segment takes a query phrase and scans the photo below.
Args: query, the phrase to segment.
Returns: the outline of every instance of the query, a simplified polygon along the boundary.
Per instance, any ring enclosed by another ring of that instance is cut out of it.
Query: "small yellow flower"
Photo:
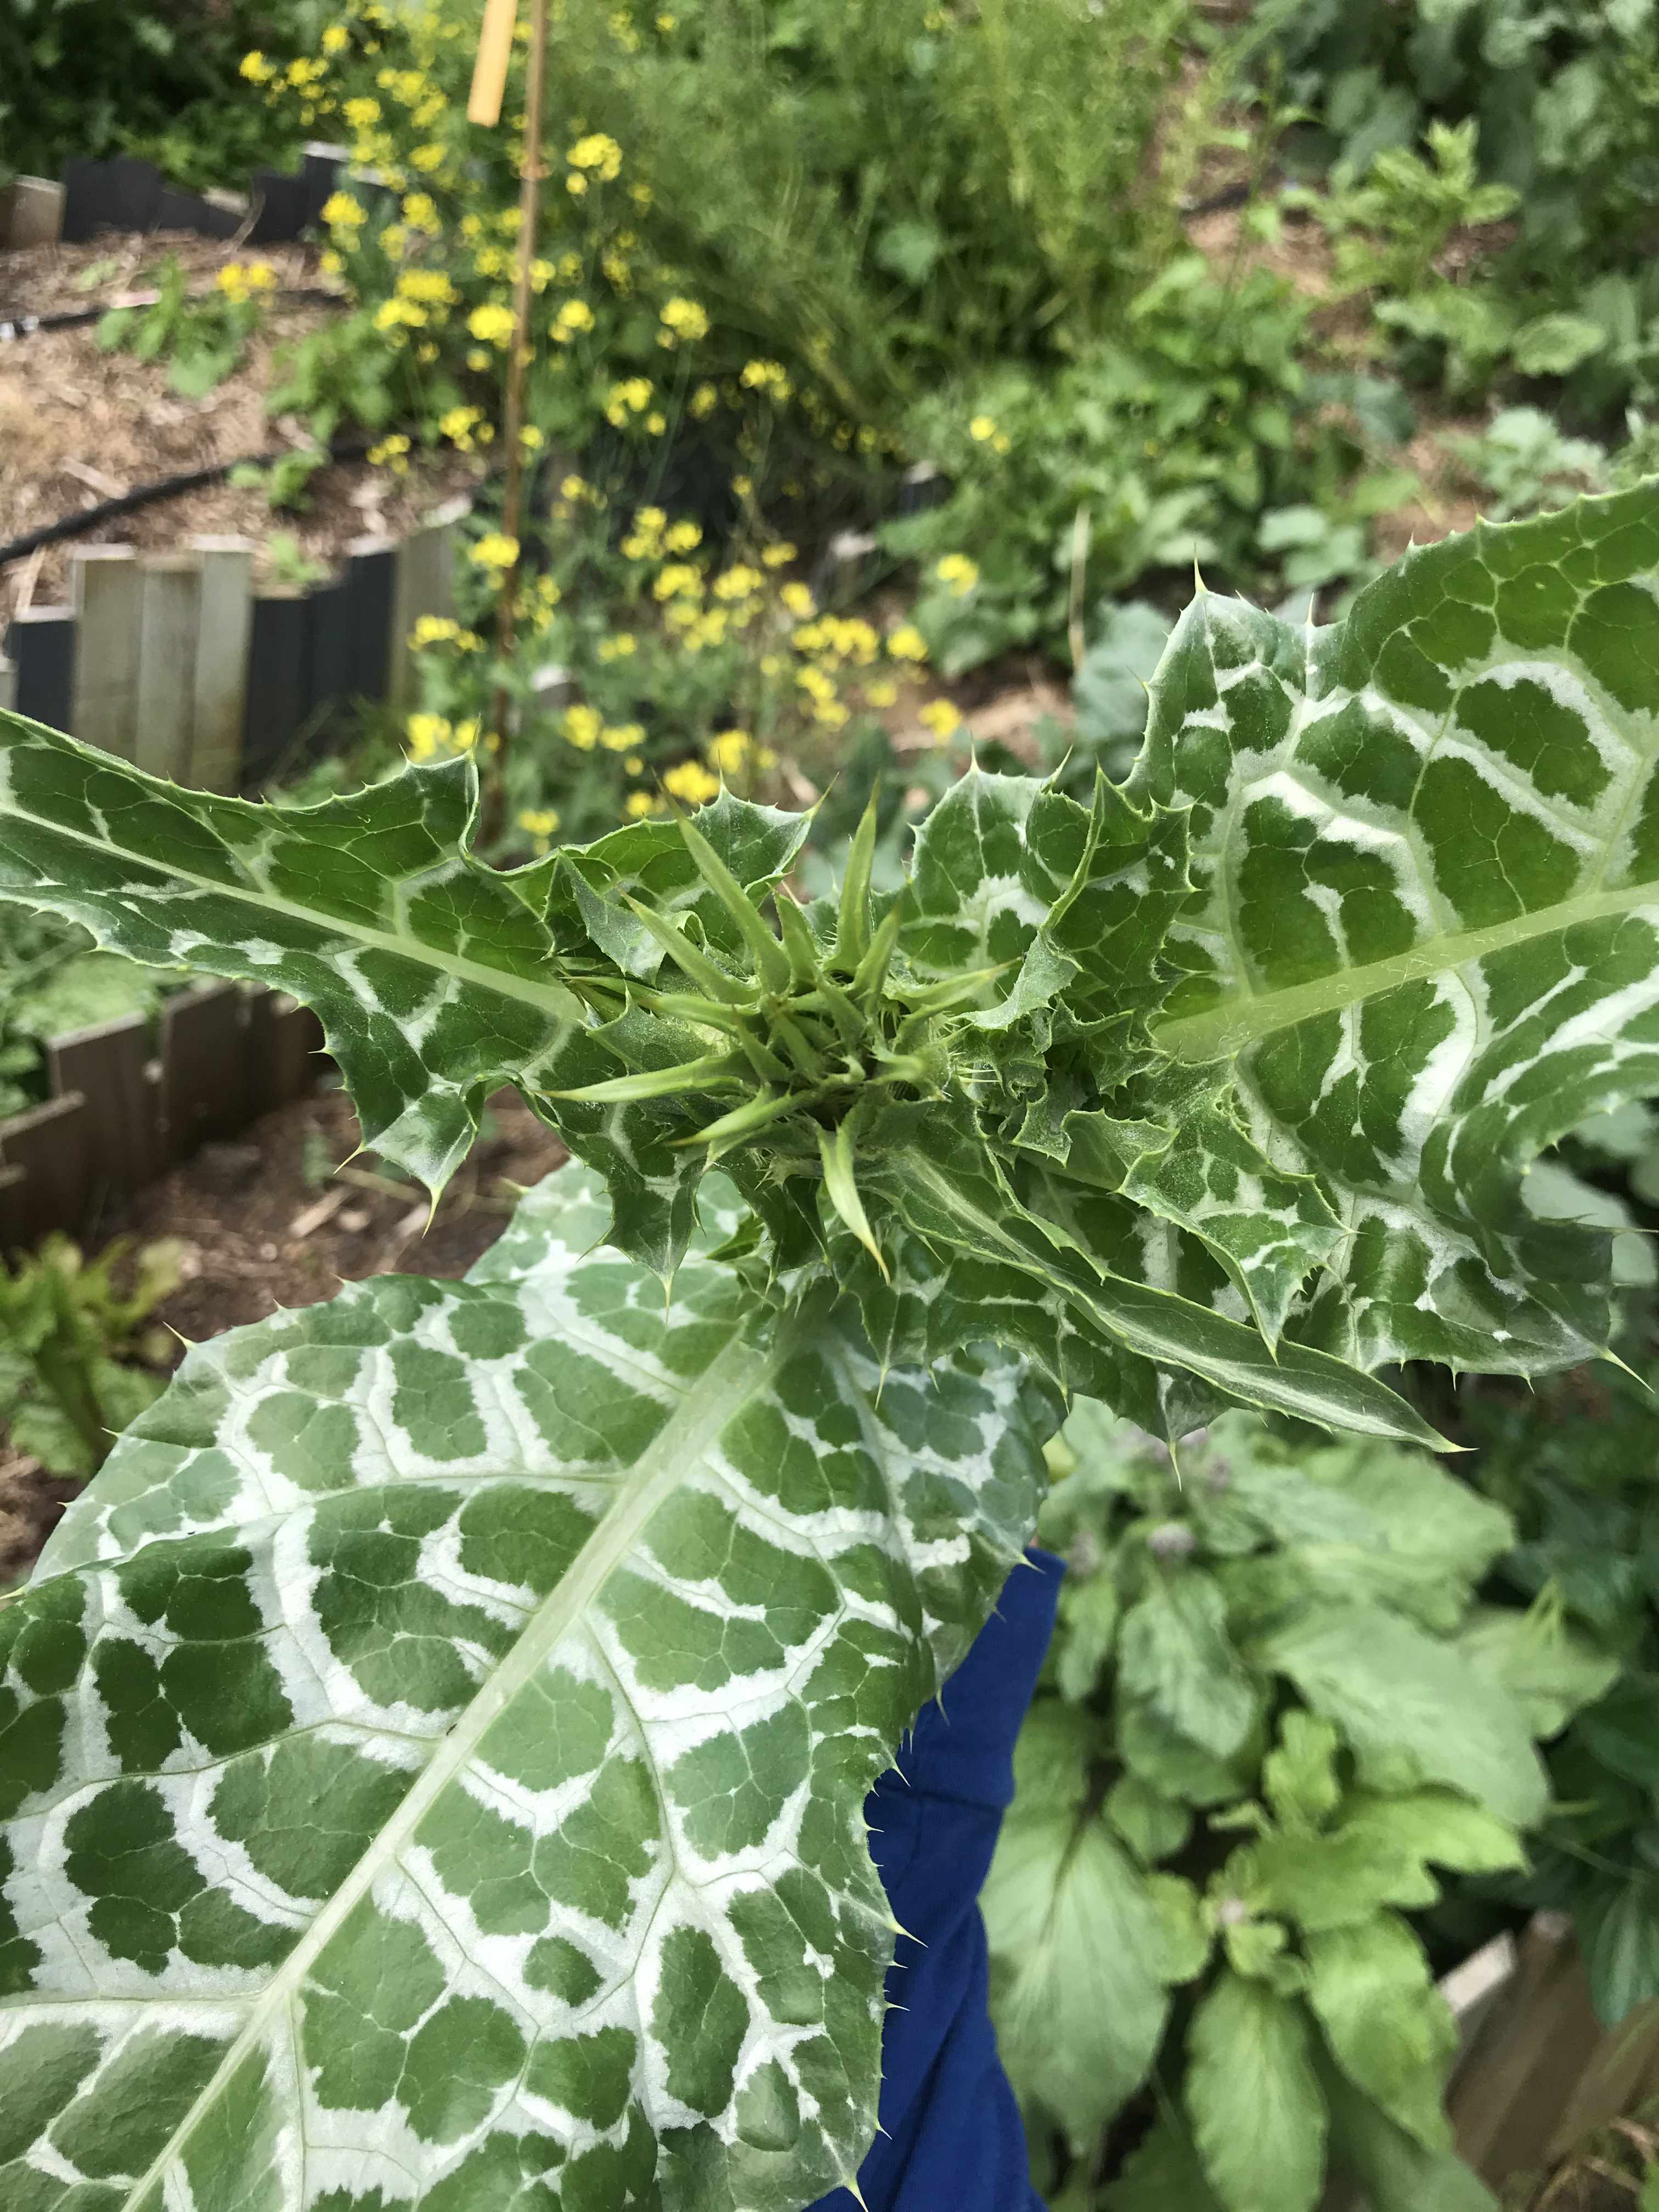
[[[644,733],[641,725],[629,724],[616,726],[605,726],[600,730],[600,743],[604,749],[614,752],[629,753],[642,741]]]
[[[240,64],[240,74],[245,79],[255,83],[267,82],[276,73],[274,66],[261,52],[255,50],[246,53]]]
[[[401,204],[401,212],[405,223],[428,235],[436,237],[441,229],[441,221],[435,202],[424,191],[406,196]]]
[[[345,119],[355,131],[370,131],[381,117],[379,101],[368,97],[357,97],[346,100],[343,111]]]
[[[441,144],[434,143],[416,147],[409,156],[411,165],[424,173],[433,173],[442,167],[446,158],[446,149]]]
[[[926,641],[919,629],[908,623],[892,631],[886,639],[887,653],[893,658],[916,662],[925,661],[929,655]]]
[[[666,551],[676,554],[686,553],[696,549],[701,543],[702,534],[699,526],[690,520],[683,520],[674,524],[667,530],[664,542]]]
[[[475,406],[459,405],[448,410],[439,418],[438,428],[441,435],[465,451],[471,447],[474,428],[481,421],[481,410]]]
[[[702,579],[695,568],[684,563],[667,563],[660,569],[653,586],[653,595],[659,601],[665,602],[682,594],[695,595],[701,592]]]
[[[410,756],[417,763],[429,760],[451,734],[451,725],[447,719],[432,714],[416,713],[407,717],[406,732]]]
[[[636,649],[636,641],[630,633],[617,633],[601,639],[598,647],[598,657],[603,663],[633,656]]]
[[[672,796],[692,805],[702,805],[711,802],[720,795],[720,780],[699,762],[687,760],[665,771],[663,780],[665,788]]]
[[[704,420],[714,411],[718,404],[718,392],[714,384],[706,381],[698,385],[693,392],[688,403],[689,411],[696,420]]]
[[[999,431],[993,439],[993,449],[1000,457],[1006,457],[1012,450],[1012,439],[1005,433]]]
[[[577,750],[586,751],[593,750],[599,742],[603,726],[602,718],[595,708],[584,704],[574,706],[566,710],[562,721],[562,732],[566,741]]]
[[[520,551],[519,540],[502,532],[489,532],[480,538],[470,549],[470,559],[474,565],[499,574],[513,568],[518,561]]]
[[[466,366],[475,372],[482,372],[492,367],[492,357],[486,347],[476,346],[469,349],[466,357]]]
[[[632,776],[638,776],[644,772],[644,760],[640,755],[632,755],[625,759],[623,764],[626,773]]]
[[[473,337],[494,346],[504,348],[510,343],[514,328],[514,318],[511,309],[498,302],[489,302],[476,307],[469,316],[467,328]]]
[[[544,442],[544,434],[539,428],[532,424],[523,426],[520,432],[520,443],[526,450],[533,451],[541,447]]]
[[[957,708],[950,701],[941,698],[928,702],[920,711],[919,719],[933,735],[937,741],[943,742],[962,726],[963,718]]]
[[[760,571],[743,564],[738,564],[717,577],[713,586],[714,596],[722,601],[741,601],[760,588],[764,580]]]
[[[631,819],[637,820],[648,816],[655,811],[657,803],[652,794],[643,791],[635,791],[629,794],[624,803],[625,814]]]
[[[579,474],[568,473],[562,481],[560,487],[561,496],[568,501],[574,501],[581,499],[586,495],[588,489],[586,483]]]
[[[343,25],[335,24],[325,27],[321,36],[320,44],[323,53],[331,56],[343,52],[349,44],[349,33]]]
[[[535,853],[539,856],[550,850],[552,837],[560,827],[561,817],[553,808],[524,809],[518,816],[518,825],[532,836]]]
[[[879,679],[866,686],[865,696],[867,703],[872,707],[879,708],[888,708],[896,703],[898,695],[897,685],[890,680]]]
[[[644,426],[648,434],[659,437],[666,430],[666,419],[660,411],[653,411],[645,418]]]
[[[678,297],[667,301],[660,311],[660,321],[674,337],[694,343],[707,336],[710,326],[708,316],[702,306],[688,299]]]
[[[968,556],[959,554],[951,554],[944,557],[935,565],[934,574],[939,580],[951,586],[955,596],[964,597],[973,591],[979,580],[980,572],[977,564]]]
[[[593,133],[581,138],[568,149],[566,160],[574,171],[592,171],[601,181],[610,181],[618,174],[622,161],[622,149],[615,139],[604,133]]]
[[[459,296],[447,275],[441,269],[414,268],[402,271],[397,279],[396,292],[401,297],[425,304],[453,304]]]
[[[761,559],[767,568],[775,568],[787,565],[797,558],[797,548],[792,543],[783,542],[768,547],[762,553]]]
[[[672,13],[664,12],[658,15],[655,20],[658,30],[665,35],[672,32],[676,27],[678,19]]]
[[[595,316],[587,301],[578,298],[567,301],[561,307],[554,321],[553,334],[558,343],[568,343],[574,333],[591,331],[595,326]]]
[[[365,208],[348,192],[336,190],[325,203],[320,212],[323,222],[331,228],[354,230],[361,227],[367,218]]]
[[[982,443],[992,440],[997,435],[997,425],[994,418],[982,413],[974,416],[969,425],[970,437],[976,442]]]
[[[816,604],[810,591],[805,585],[798,581],[791,581],[781,587],[780,598],[784,607],[792,614],[802,619],[809,619],[816,613]]]
[[[416,648],[457,639],[460,633],[459,623],[453,619],[428,614],[418,618],[410,635],[410,643]]]

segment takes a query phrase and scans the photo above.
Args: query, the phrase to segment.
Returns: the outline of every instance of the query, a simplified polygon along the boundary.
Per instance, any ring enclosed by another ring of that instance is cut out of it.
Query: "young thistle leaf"
[[[678,828],[702,876],[715,893],[736,926],[753,960],[758,979],[768,992],[778,995],[788,991],[793,978],[789,957],[742,889],[691,821],[682,817]]]
[[[842,1220],[870,1253],[885,1281],[890,1279],[890,1271],[874,1237],[858,1189],[854,1169],[854,1116],[849,1115],[833,1133],[820,1126],[817,1132],[827,1195]]]
[[[874,853],[878,831],[878,790],[873,789],[849,847],[839,904],[835,957],[836,968],[846,974],[855,974],[870,945],[869,908]]]

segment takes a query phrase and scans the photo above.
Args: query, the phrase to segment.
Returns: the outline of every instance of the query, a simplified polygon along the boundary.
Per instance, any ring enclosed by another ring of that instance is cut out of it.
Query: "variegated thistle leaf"
[[[489,1089],[508,1079],[608,1181],[619,1245],[671,1276],[691,1232],[698,1176],[723,1156],[770,1234],[773,1274],[798,1291],[829,1273],[840,1224],[849,1223],[876,1253],[922,1241],[928,1328],[906,1330],[915,1301],[877,1299],[884,1356],[902,1364],[984,1333],[973,1305],[947,1297],[963,1261],[1026,1350],[1070,1386],[1083,1370],[1060,1357],[1062,1336],[1121,1382],[1117,1401],[1146,1418],[1239,1401],[1405,1437],[1429,1434],[1394,1393],[1312,1349],[1272,1350],[1248,1316],[1213,1310],[1223,1261],[1189,1282],[1150,1272],[1132,1200],[1085,1192],[1114,1237],[1104,1260],[1041,1186],[1018,1198],[1010,1181],[1020,1147],[1045,1162],[1070,1146],[1060,1107],[1090,1108],[1147,1053],[1140,1017],[1159,995],[1158,942],[1188,893],[1182,817],[1133,806],[1103,782],[1088,808],[1031,780],[972,774],[945,798],[918,842],[915,886],[886,901],[869,896],[868,837],[854,840],[839,912],[802,913],[780,891],[773,926],[760,904],[799,848],[805,821],[723,797],[691,823],[647,822],[507,876],[483,867],[465,848],[475,805],[470,763],[416,771],[315,808],[275,809],[173,788],[41,728],[0,716],[0,892],[71,914],[120,951],[279,983],[318,1007],[373,1146],[437,1187],[461,1154]],[[908,1185],[889,1133],[920,1101],[942,1106],[953,1181]],[[1225,1164],[1226,1201],[1198,1231],[1279,1249],[1287,1209],[1255,1225],[1239,1194],[1276,1200],[1268,1174],[1247,1185]],[[1004,1206],[1012,1234],[983,1231]]]
[[[1609,1268],[1607,1232],[1534,1217],[1525,1202],[1525,1168],[1583,1117],[1659,1085],[1659,492],[1652,486],[1416,550],[1359,595],[1343,624],[1297,629],[1233,601],[1202,597],[1182,617],[1154,684],[1147,744],[1130,788],[1142,800],[1190,807],[1195,892],[1170,944],[1187,974],[1168,999],[1155,1036],[1180,1063],[1231,1072],[1249,1135],[1282,1174],[1312,1177],[1342,1226],[1290,1324],[1293,1334],[1367,1367],[1412,1357],[1520,1372],[1580,1359],[1606,1345]]]
[[[872,2134],[890,1917],[866,1848],[861,1800],[915,1711],[965,1650],[1033,1522],[1054,1405],[1013,1363],[966,1353],[928,1376],[879,1370],[829,1309],[760,1328],[733,1272],[694,1254],[667,1311],[654,1279],[598,1243],[609,1211],[587,1171],[568,1168],[526,1199],[505,1240],[464,1285],[386,1277],[198,1347],[64,1521],[29,1586],[0,1612],[0,2196],[7,2212],[780,2212],[853,2173]]]

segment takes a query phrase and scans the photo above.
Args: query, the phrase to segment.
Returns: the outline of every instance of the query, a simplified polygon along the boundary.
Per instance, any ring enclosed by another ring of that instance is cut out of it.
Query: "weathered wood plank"
[[[78,1093],[58,1097],[0,1123],[0,1175],[15,1174],[0,1196],[0,1254],[26,1249],[53,1230],[76,1231],[82,1225],[96,1178],[91,1117],[87,1101]]]
[[[201,566],[198,621],[195,647],[191,750],[186,781],[199,789],[234,793],[240,781],[247,694],[252,611],[252,585],[254,543],[245,538],[203,534],[191,541]]]
[[[250,1115],[256,1116],[309,1092],[319,1072],[318,1056],[323,1050],[323,1028],[314,1013],[283,993],[264,993],[256,997],[250,1005],[246,1042],[247,1097]]]
[[[235,983],[212,982],[168,999],[162,1010],[161,1042],[162,1141],[167,1162],[174,1164],[188,1157],[203,1141],[234,1135],[248,1119],[244,1043],[246,1022],[245,995]]]
[[[138,659],[134,755],[137,766],[151,774],[177,781],[187,781],[192,755],[196,649],[201,615],[201,568],[193,553],[147,555],[141,562]]]
[[[56,729],[68,732],[71,721],[76,628],[73,608],[59,605],[32,607],[14,617],[6,636],[6,649],[15,666],[15,711]]]
[[[453,613],[456,525],[470,511],[471,501],[461,497],[434,511],[422,528],[411,533],[398,548],[392,598],[387,697],[393,707],[407,707],[414,692],[414,656],[409,639],[417,620],[423,615],[447,617]]]
[[[54,1039],[46,1047],[48,1076],[54,1096],[77,1092],[86,1099],[90,1118],[91,1146],[95,1175],[112,1190],[125,1193],[138,1189],[161,1170],[163,1162],[160,1109],[160,1067],[152,1059],[146,1019],[142,1016],[130,1016]]]
[[[4,240],[13,250],[57,242],[62,232],[65,190],[60,182],[33,175],[20,175],[15,179],[9,192],[9,218]]]
[[[70,727],[73,735],[130,762],[135,757],[137,715],[141,574],[135,550],[124,545],[75,549],[69,556],[76,623],[76,647]]]

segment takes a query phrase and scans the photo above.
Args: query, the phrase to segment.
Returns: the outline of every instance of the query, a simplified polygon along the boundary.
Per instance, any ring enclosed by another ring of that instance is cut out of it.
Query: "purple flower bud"
[[[1170,1522],[1160,1525],[1151,1531],[1147,1541],[1153,1556],[1160,1559],[1176,1559],[1188,1557],[1196,1547],[1196,1539],[1191,1528],[1183,1522]]]

